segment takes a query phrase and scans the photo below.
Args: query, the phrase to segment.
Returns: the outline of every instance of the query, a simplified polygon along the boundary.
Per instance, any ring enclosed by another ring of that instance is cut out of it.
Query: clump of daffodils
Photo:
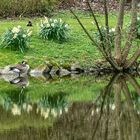
[[[29,45],[30,38],[32,34],[32,31],[28,30],[26,31],[20,26],[16,26],[18,27],[12,27],[14,28],[10,29],[4,34],[2,43],[2,47],[5,48],[10,48],[14,50],[18,50],[23,53],[28,47]]]
[[[48,19],[46,16],[42,22],[41,20],[40,29],[40,35],[43,39],[48,40],[54,40],[63,41],[67,39],[68,38],[68,34],[67,34],[69,30],[69,25],[62,21],[62,19]]]

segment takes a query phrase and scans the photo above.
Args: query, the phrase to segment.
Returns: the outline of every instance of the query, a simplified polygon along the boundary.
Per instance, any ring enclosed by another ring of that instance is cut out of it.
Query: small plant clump
[[[4,34],[2,42],[2,48],[11,48],[13,50],[18,50],[22,53],[24,53],[26,49],[27,50],[29,46],[29,44],[30,38],[32,34],[32,33],[33,32],[28,29],[26,32],[21,26],[16,26],[18,27],[12,27],[14,28],[10,29]]]
[[[111,28],[110,30],[109,28],[109,42],[112,48],[114,48],[115,32],[115,28]],[[100,27],[101,32],[103,37],[103,42],[105,46],[107,40],[106,37],[106,31],[105,27]],[[95,39],[98,44],[100,41],[100,35],[97,31],[95,34]]]
[[[46,16],[44,21],[41,21],[40,29],[41,27],[40,34],[41,38],[45,39],[46,40],[56,40],[61,42],[65,41],[68,37],[69,25],[64,22],[60,19],[56,20],[58,19],[48,19]]]

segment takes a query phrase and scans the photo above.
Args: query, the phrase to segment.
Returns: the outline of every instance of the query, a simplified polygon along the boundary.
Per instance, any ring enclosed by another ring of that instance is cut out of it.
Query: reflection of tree
[[[66,114],[54,124],[54,126],[50,135],[49,134],[49,139],[80,139],[93,140],[91,139],[100,140],[110,139],[127,140],[139,140],[140,138],[140,133],[139,135],[140,127],[140,116],[138,108],[136,108],[137,104],[139,104],[137,96],[135,94],[135,98],[131,98],[133,97],[130,91],[130,88],[128,88],[128,84],[131,84],[136,90],[137,95],[139,95],[139,86],[136,80],[131,76],[126,74],[126,75],[119,74],[119,75],[113,77],[109,84],[105,88],[103,92],[99,96],[96,101],[97,102],[91,103],[93,102],[87,103],[73,103],[73,104],[69,110],[68,114]],[[114,94],[111,93],[114,91]],[[114,103],[111,101],[114,100]],[[133,84],[135,83],[136,85]]]

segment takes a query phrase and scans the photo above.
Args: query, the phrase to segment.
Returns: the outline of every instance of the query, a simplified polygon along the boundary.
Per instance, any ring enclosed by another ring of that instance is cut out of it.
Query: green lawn
[[[37,66],[41,64],[46,60],[50,59],[61,64],[68,64],[76,62],[80,62],[81,65],[87,67],[93,65],[94,61],[101,57],[100,54],[96,48],[92,45],[90,41],[85,34],[76,20],[71,14],[70,12],[66,11],[62,11],[56,14],[55,14],[53,18],[61,18],[69,24],[71,28],[70,31],[69,36],[69,40],[61,44],[57,42],[53,41],[45,41],[40,38],[38,34],[39,30],[39,26],[38,25],[40,22],[41,18],[37,18],[31,19],[33,23],[34,27],[31,27],[31,30],[33,30],[33,35],[31,41],[30,48],[26,53],[22,54],[19,52],[12,51],[8,49],[0,49],[0,67],[3,67],[7,65],[19,62],[25,59],[28,60],[28,61],[32,68]],[[0,36],[9,28],[11,28],[15,26],[20,25],[26,29],[27,28],[26,25],[29,20],[29,19],[25,18],[24,19],[16,20],[1,20],[0,23]],[[92,23],[92,17],[88,14],[90,13],[83,13],[79,11],[77,14],[80,18],[91,34],[96,30],[95,26]],[[114,14],[110,14],[110,21],[111,27],[115,27],[116,21],[116,15]],[[102,26],[104,23],[104,19],[103,15],[97,15],[98,19]],[[126,22],[124,23],[128,23],[129,19],[130,19],[128,15],[126,18]]]

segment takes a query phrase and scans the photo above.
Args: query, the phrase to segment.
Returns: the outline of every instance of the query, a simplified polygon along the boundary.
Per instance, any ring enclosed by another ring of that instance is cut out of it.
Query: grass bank
[[[67,64],[71,63],[78,62],[83,66],[85,67],[92,66],[93,64],[96,60],[101,58],[101,56],[98,50],[92,45],[90,41],[85,34],[76,20],[71,14],[69,11],[62,11],[54,15],[54,18],[61,18],[69,24],[71,29],[70,28],[69,38],[67,41],[61,44],[57,42],[53,41],[45,41],[40,38],[38,32],[39,32],[39,28],[38,24],[40,23],[41,18],[35,18],[31,19],[26,18],[18,20],[19,19],[9,20],[1,20],[0,23],[0,35],[2,38],[2,34],[9,28],[11,28],[15,26],[20,25],[25,28],[25,29],[30,27],[25,26],[29,20],[32,20],[33,24],[33,27],[29,28],[33,31],[33,34],[29,50],[23,54],[19,53],[21,52],[12,51],[8,49],[0,49],[0,68],[10,64],[13,64],[21,61],[27,59],[31,67],[35,67],[41,64],[46,60],[50,59],[60,64]],[[90,13],[82,13],[80,10],[77,14],[91,34],[95,31],[96,31],[95,25],[92,24],[92,17],[88,14]],[[115,27],[116,21],[116,14],[110,14],[110,21],[111,27]],[[98,17],[99,22],[103,25],[104,25],[104,19],[103,15],[97,15]],[[127,15],[125,23],[128,23],[130,17],[128,16]]]

